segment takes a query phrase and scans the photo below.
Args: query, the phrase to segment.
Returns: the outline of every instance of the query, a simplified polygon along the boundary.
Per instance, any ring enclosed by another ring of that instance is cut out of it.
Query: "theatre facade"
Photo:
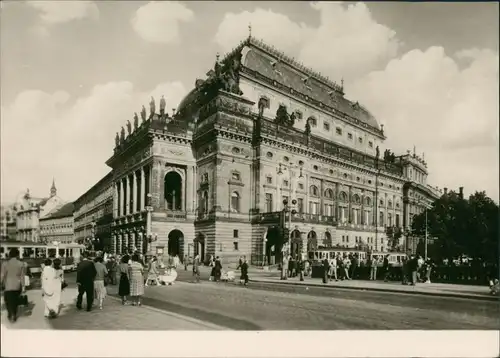
[[[305,253],[321,247],[357,247],[375,251],[404,250],[412,218],[440,195],[437,189],[427,184],[427,163],[413,150],[398,155],[382,148],[386,139],[383,128],[364,106],[345,98],[343,83],[335,83],[253,37],[248,37],[222,59],[217,58],[206,79],[197,79],[192,90],[173,111],[166,111],[167,100],[162,98],[157,106],[154,99],[121,128],[116,135],[114,153],[106,162],[112,168],[113,218],[111,226],[111,251],[119,253],[135,248],[154,254],[201,255],[204,260],[211,255],[220,256],[223,262],[236,262],[243,254],[254,264],[271,264],[278,261],[284,241],[279,220],[284,200],[293,201],[296,212],[287,223],[292,239],[291,254]]]

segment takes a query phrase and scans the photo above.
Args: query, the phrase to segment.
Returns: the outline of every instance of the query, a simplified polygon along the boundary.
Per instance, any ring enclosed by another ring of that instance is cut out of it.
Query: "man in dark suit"
[[[1,272],[1,284],[4,291],[4,297],[5,303],[8,313],[8,320],[13,323],[17,321],[17,311],[19,303],[19,297],[25,290],[25,282],[24,278],[25,274],[25,264],[18,259],[19,255],[19,251],[16,247],[9,251],[9,260],[2,263]]]
[[[78,264],[77,269],[77,277],[76,281],[78,286],[77,309],[82,310],[82,304],[83,296],[85,293],[86,297],[87,305],[86,310],[91,311],[94,298],[94,279],[97,273],[94,264],[94,262],[88,259],[88,254],[84,252],[82,255],[82,261]]]

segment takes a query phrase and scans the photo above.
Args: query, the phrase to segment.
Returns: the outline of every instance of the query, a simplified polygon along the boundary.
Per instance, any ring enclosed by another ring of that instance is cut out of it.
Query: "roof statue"
[[[165,113],[166,101],[163,95],[162,96],[160,100],[160,113],[162,117]]]
[[[146,109],[144,105],[143,105],[140,113],[141,115],[142,122],[145,122],[146,120],[146,115],[147,117],[146,110]]]
[[[132,132],[132,126],[130,120],[127,120],[126,124],[127,128],[128,135],[130,135]]]
[[[116,132],[115,141],[115,145],[117,148],[120,144],[120,138],[118,132]]]
[[[154,116],[156,109],[155,101],[153,97],[151,97],[150,106],[150,118],[152,118]]]
[[[137,112],[134,112],[134,131],[138,129],[139,125],[139,121],[138,117]]]
[[[123,143],[125,140],[125,130],[123,126],[121,127],[120,138],[120,143]]]
[[[224,67],[224,73],[222,79],[222,89],[227,92],[232,93],[239,95],[241,95],[244,93],[240,90],[239,83],[239,71],[241,66],[241,62],[242,54],[238,51],[233,57],[229,58],[227,62]]]

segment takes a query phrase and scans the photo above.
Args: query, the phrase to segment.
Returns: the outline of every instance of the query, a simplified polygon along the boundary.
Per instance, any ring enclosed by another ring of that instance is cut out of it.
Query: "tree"
[[[435,201],[431,208],[427,210],[427,231],[428,237],[437,237],[434,247],[436,258],[445,258],[452,259],[462,254],[466,254],[472,257],[479,257],[489,261],[498,261],[498,222],[499,208],[497,204],[483,192],[477,192],[470,196],[468,200],[460,197],[453,191]],[[426,218],[424,212],[413,217],[412,234],[421,237],[425,237]]]

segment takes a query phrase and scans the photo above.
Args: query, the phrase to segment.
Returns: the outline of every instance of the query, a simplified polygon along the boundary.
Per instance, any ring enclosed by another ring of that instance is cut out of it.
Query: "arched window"
[[[340,201],[345,202],[347,202],[347,194],[344,192],[340,192],[339,197]]]
[[[310,188],[310,195],[317,196],[318,196],[318,189],[315,185],[311,185]]]
[[[181,175],[174,171],[170,171],[165,175],[164,182],[164,197],[166,209],[171,210],[182,210],[183,206],[182,197],[182,188],[183,184]]]
[[[331,189],[326,189],[324,195],[326,198],[331,199],[333,198],[333,190]]]
[[[323,242],[323,247],[330,248],[333,246],[332,237],[330,233],[331,232],[325,232]]]
[[[234,212],[239,212],[240,210],[240,195],[237,193],[239,192],[233,192],[231,195],[231,211]]]
[[[392,208],[393,204],[392,205],[392,201],[389,200],[388,203],[388,208]]]
[[[367,206],[371,206],[371,201],[370,197],[366,197],[365,200],[365,205]]]
[[[353,196],[353,200],[355,204],[360,204],[361,202],[360,196],[356,194]]]

